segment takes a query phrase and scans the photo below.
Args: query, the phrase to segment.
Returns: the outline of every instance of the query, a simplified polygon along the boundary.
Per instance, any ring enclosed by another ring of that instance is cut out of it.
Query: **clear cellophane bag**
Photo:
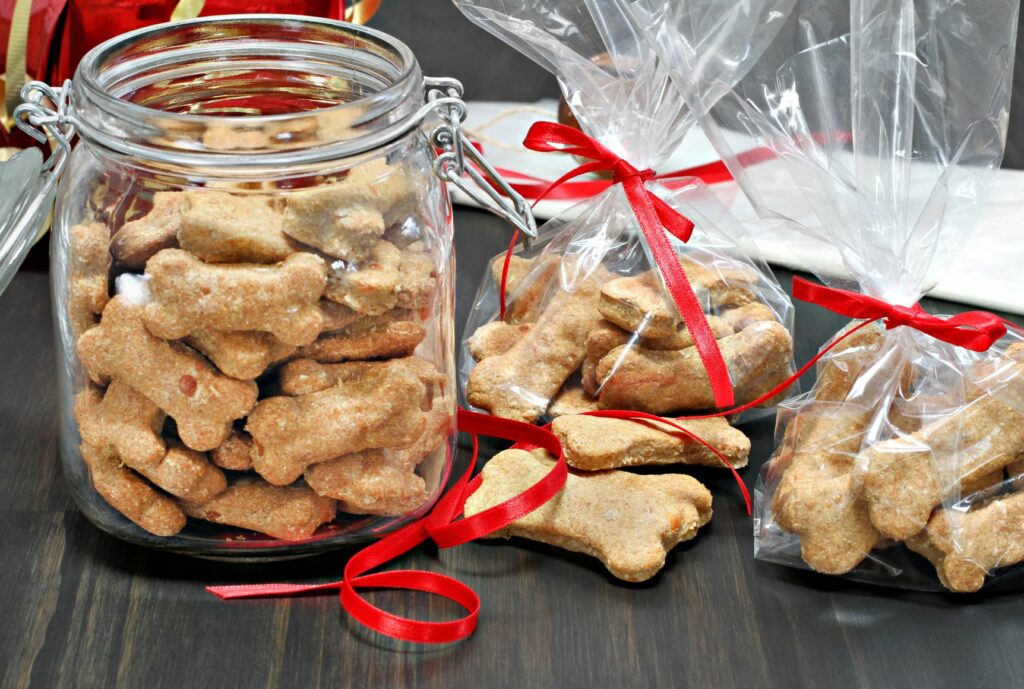
[[[625,409],[672,416],[713,409],[717,401],[689,331],[669,293],[622,185],[616,184],[545,224],[529,249],[518,247],[512,257],[496,256],[481,286],[467,325],[460,370],[462,389],[469,404],[492,414],[529,422],[594,409]],[[556,74],[565,98],[585,133],[638,169],[657,169],[681,143],[695,121],[644,29],[645,9],[623,0],[514,0],[457,0],[465,15]],[[688,178],[647,182],[647,188],[696,225],[688,243],[669,235],[673,250],[700,303],[726,363],[737,404],[760,397],[792,372],[792,306],[765,265],[751,258],[752,240],[701,180]],[[732,85],[768,41],[777,19],[766,12],[735,14],[728,41],[718,40],[712,16],[728,4],[714,0],[687,3],[691,17],[708,29],[702,49],[730,68],[714,75]]]
[[[824,282],[896,304],[904,315],[931,289],[966,242],[1001,161],[1006,138],[1019,0],[955,4],[941,0],[850,0],[846,12],[824,12],[816,2],[799,2],[763,58],[730,93],[711,105],[688,96],[704,127],[761,217],[783,222],[804,247],[813,247],[819,265],[843,268],[816,270]],[[761,472],[756,499],[755,550],[759,559],[903,587],[975,591],[994,578],[1009,579],[1024,555],[1024,337],[1014,329],[985,351],[975,352],[908,327],[886,328],[882,322],[869,324],[839,341],[818,363],[816,386],[780,406],[777,451]],[[687,68],[690,48],[660,39],[659,49],[677,74]],[[833,342],[860,325],[852,322]]]

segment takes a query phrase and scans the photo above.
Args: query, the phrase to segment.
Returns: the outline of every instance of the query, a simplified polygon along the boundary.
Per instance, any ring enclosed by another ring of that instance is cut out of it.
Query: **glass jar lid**
[[[20,152],[7,161],[0,164],[0,294],[5,289],[24,260],[39,233],[53,202],[57,176],[45,168],[41,152],[33,147]]]

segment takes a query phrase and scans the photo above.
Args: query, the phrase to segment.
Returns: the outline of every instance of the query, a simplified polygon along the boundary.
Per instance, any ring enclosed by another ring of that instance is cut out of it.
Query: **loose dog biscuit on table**
[[[218,446],[230,435],[232,422],[245,416],[255,405],[258,391],[255,382],[236,380],[222,375],[202,357],[180,344],[168,342],[152,335],[142,322],[143,307],[133,305],[121,295],[111,300],[105,308],[99,325],[86,332],[79,340],[77,351],[83,365],[93,380],[117,378],[144,396],[176,421],[180,437],[187,446],[198,451],[208,451]]]
[[[270,483],[281,486],[299,478],[309,465],[366,449],[399,447],[411,443],[418,437],[426,423],[426,416],[421,409],[426,387],[414,374],[393,367],[368,372],[364,375],[319,392],[295,397],[287,396],[272,397],[260,401],[247,419],[246,430],[253,438],[253,468]]]
[[[666,424],[586,415],[561,416],[553,420],[551,429],[561,442],[568,464],[577,469],[589,471],[635,466],[674,464],[700,465],[725,468],[723,462],[705,446]],[[724,419],[671,420],[690,431],[721,452],[729,461],[733,469],[747,466],[751,442],[742,432],[730,426]]]
[[[144,480],[123,465],[112,448],[99,448],[83,442],[81,449],[83,459],[89,469],[93,486],[99,495],[116,510],[143,529],[155,535],[166,537],[176,535],[185,526],[185,515],[173,500],[157,491]]]
[[[149,259],[161,250],[178,246],[177,234],[181,227],[182,211],[185,200],[185,192],[158,192],[153,195],[152,209],[145,215],[138,219],[124,224],[110,239],[110,253],[120,265],[131,270],[142,270]]]
[[[985,502],[967,512],[948,509],[937,510],[930,518],[925,529],[907,540],[908,547],[929,559],[935,567],[941,583],[949,590],[957,592],[975,592],[983,586],[987,574],[998,568],[1012,565],[1024,561],[1024,493],[1014,493]]]
[[[709,491],[692,477],[677,474],[639,475],[621,471],[607,471],[586,475],[570,474],[562,491],[549,502],[496,533],[492,537],[520,536],[599,558],[614,576],[627,581],[643,581],[652,577],[664,566],[667,552],[678,543],[691,539],[711,518],[712,497]],[[483,468],[481,486],[466,501],[465,514],[471,516],[521,493],[549,472],[552,462],[521,450],[511,449],[495,455]]]
[[[707,373],[695,347],[679,350],[660,351],[624,346],[611,351],[599,364],[597,374],[601,386],[600,403],[604,409],[632,409],[657,414],[685,410],[709,409],[714,407],[714,398]],[[778,322],[757,322],[742,331],[719,340],[719,345],[734,387],[738,405],[754,399],[753,393],[762,388],[767,377],[777,376],[776,384],[786,377],[780,374],[792,358],[793,342],[789,332]]]
[[[206,356],[227,376],[244,380],[257,378],[265,372],[270,365],[289,356],[296,350],[295,346],[280,342],[273,334],[256,331],[241,331],[227,332],[202,330],[195,332],[183,341]]]
[[[294,356],[324,362],[343,362],[347,361],[411,356],[427,334],[422,324],[413,321],[414,316],[401,309],[395,309],[377,320],[360,322],[334,332],[322,335],[309,345],[300,348]]]
[[[215,191],[186,191],[180,225],[177,235],[180,247],[206,262],[215,263],[275,263],[283,260],[296,251],[296,247],[282,231],[283,217],[273,206],[270,197],[236,195]]]
[[[188,516],[208,521],[252,530],[283,540],[299,540],[311,537],[319,526],[335,519],[336,507],[334,500],[318,495],[307,486],[300,483],[287,486],[273,486],[258,478],[243,478],[234,483],[218,496],[203,504],[185,501],[178,503]]]
[[[111,233],[103,223],[76,224],[70,231],[69,238],[68,312],[73,334],[77,337],[95,324],[97,315],[101,313],[109,299],[109,272],[111,264],[111,258],[108,248]]]
[[[152,301],[145,306],[144,315],[146,325],[153,334],[166,339],[180,339],[200,331],[268,331],[285,343],[299,346],[311,343],[320,334],[324,319],[317,305],[326,284],[326,267],[322,259],[310,253],[294,253],[281,263],[273,265],[245,264],[207,264],[182,250],[166,249],[150,259],[146,267]]]
[[[572,292],[558,290],[549,301],[534,327],[505,353],[483,359],[471,371],[467,387],[468,402],[497,416],[533,423],[545,412],[551,400],[584,360],[587,335],[600,319],[597,304],[602,276],[595,275],[587,278]]]
[[[477,362],[488,357],[506,353],[533,328],[531,323],[512,324],[501,321],[493,321],[480,326],[468,340],[468,346],[470,353]]]

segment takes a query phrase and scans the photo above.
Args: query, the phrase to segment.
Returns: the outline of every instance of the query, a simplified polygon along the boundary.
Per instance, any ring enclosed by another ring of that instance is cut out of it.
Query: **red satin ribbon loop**
[[[601,170],[612,171],[615,182],[621,184],[656,264],[670,294],[691,334],[708,376],[717,407],[731,407],[735,400],[731,380],[722,354],[702,308],[681,266],[674,248],[666,236],[667,232],[683,242],[689,241],[694,224],[644,185],[646,181],[655,177],[653,170],[639,170],[606,147],[580,130],[554,122],[536,122],[530,128],[523,143],[527,149],[542,152],[558,151],[572,154],[590,161],[570,171],[554,182],[538,197],[538,201],[554,188],[580,175]]]
[[[480,607],[479,597],[471,588],[451,577],[428,571],[402,570],[373,573],[367,572],[401,556],[430,538],[441,548],[449,548],[497,531],[541,506],[561,490],[569,473],[557,437],[547,429],[511,420],[459,409],[458,429],[472,434],[473,450],[469,465],[427,516],[410,523],[353,555],[346,564],[342,581],[314,585],[268,584],[206,587],[221,600],[286,595],[338,589],[341,606],[360,624],[387,636],[416,643],[450,643],[467,638],[476,628]],[[542,447],[559,458],[550,472],[533,486],[510,499],[471,517],[454,521],[463,512],[465,501],[480,485],[480,477],[470,480],[478,457],[478,434],[520,442],[535,447]],[[433,622],[402,617],[373,605],[357,591],[366,588],[383,588],[418,591],[448,598],[466,610],[466,615],[451,621]]]
[[[882,320],[887,329],[907,326],[945,342],[977,352],[986,351],[1007,333],[1008,322],[996,315],[985,311],[975,311],[965,312],[949,318],[944,318],[927,313],[918,303],[910,307],[890,304],[882,300],[867,295],[813,283],[798,277],[794,277],[792,291],[794,298],[816,304],[836,313],[855,319]]]

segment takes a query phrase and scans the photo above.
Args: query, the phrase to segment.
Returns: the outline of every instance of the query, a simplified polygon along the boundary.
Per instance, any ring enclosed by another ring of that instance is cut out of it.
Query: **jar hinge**
[[[530,206],[487,161],[461,131],[460,126],[466,116],[466,105],[462,99],[463,87],[459,81],[449,78],[426,78],[424,82],[427,105],[441,120],[429,134],[433,145],[440,150],[434,165],[435,172],[439,178],[454,185],[481,206],[507,220],[524,235],[524,244],[537,237],[536,222]]]
[[[68,105],[71,89],[71,80],[66,80],[62,86],[57,88],[40,81],[32,81],[25,84],[20,91],[22,103],[14,110],[13,117],[18,127],[40,143],[46,143],[51,139],[56,145],[52,146],[52,152],[45,162],[44,167],[54,175],[59,175],[71,150],[71,141],[75,133],[69,112]]]

